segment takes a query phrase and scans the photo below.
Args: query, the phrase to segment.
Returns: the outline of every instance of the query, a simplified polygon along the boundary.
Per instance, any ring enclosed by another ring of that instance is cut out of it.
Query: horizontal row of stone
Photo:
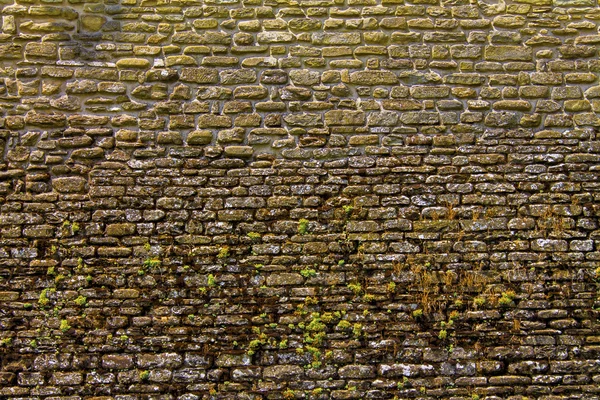
[[[337,372],[340,379],[363,379],[379,377],[394,378],[445,375],[442,371],[454,370],[448,375],[473,376],[484,366],[474,361],[447,361],[448,365],[416,364],[411,363],[370,365],[351,364],[340,367]],[[491,377],[478,377],[466,384],[479,386],[487,384],[496,385],[506,385],[531,383],[531,378],[519,374],[542,374],[587,373],[598,374],[600,370],[600,360],[547,361],[527,360],[508,363],[507,371],[509,375],[503,375]],[[135,355],[127,354],[108,354],[102,356],[98,366],[108,370],[124,370],[133,368],[168,369],[176,373],[180,367],[195,368],[204,368],[200,372],[212,365],[212,357],[197,353],[148,353]],[[260,367],[251,367],[252,358],[244,353],[223,352],[214,361],[214,366],[227,368],[248,366],[266,379],[289,380],[304,378],[306,373],[301,366],[292,364]],[[63,363],[55,354],[38,355],[33,364],[33,370],[40,371],[65,370]],[[82,382],[84,374],[76,372],[53,372],[50,384],[77,384]],[[19,381],[26,386],[39,384],[44,381],[44,375],[38,372],[20,372]],[[424,348],[424,362],[438,362],[447,360],[448,355],[431,348]],[[80,380],[76,383],[66,383],[66,381]],[[591,350],[596,350],[594,346],[589,346]]]
[[[312,57],[371,56],[389,56],[395,58],[406,57],[444,59],[450,57],[456,59],[483,59],[489,61],[534,61],[534,48],[541,46],[551,46],[556,48],[560,56],[566,59],[591,58],[597,54],[595,44],[600,42],[600,35],[580,36],[574,44],[563,44],[560,39],[550,36],[538,36],[528,40],[522,45],[519,40],[501,33],[495,33],[490,36],[491,45],[487,45],[487,38],[471,34],[468,39],[465,33],[443,33],[395,32],[388,36],[380,31],[367,33],[314,33],[311,40],[313,47],[298,46],[295,51],[291,48],[290,54]],[[148,68],[153,57],[163,55],[167,66],[192,64],[197,65],[196,57],[202,58],[202,64],[214,64],[221,58],[225,64],[239,64],[239,57],[211,56],[209,46],[222,45],[230,45],[233,40],[236,45],[230,48],[231,53],[240,55],[265,52],[269,50],[269,45],[291,45],[305,42],[286,32],[260,32],[255,35],[238,33],[232,36],[216,32],[200,34],[189,32],[175,34],[172,39],[177,45],[166,53],[163,47],[136,43],[131,49],[117,53],[138,55],[136,59],[122,58],[116,65],[123,68]],[[16,43],[0,45],[0,57],[7,60],[24,58],[53,60],[70,56],[71,43],[62,44],[30,41],[24,45]],[[114,45],[99,44],[95,47],[98,51],[109,52],[118,48]],[[538,56],[546,60],[552,52],[542,51]],[[275,54],[286,54],[286,49],[279,49]],[[513,45],[499,44],[495,42],[509,42]],[[179,45],[188,45],[183,50]],[[177,55],[182,49],[184,55]]]
[[[237,67],[238,58],[222,57],[220,61],[229,61],[224,69],[213,67],[195,67],[167,68],[161,67],[135,73],[120,70],[114,67],[95,68],[54,66],[32,67],[6,71],[5,76],[12,76],[22,80],[26,84],[28,79],[38,76],[61,80],[68,80],[66,90],[75,94],[93,93],[120,94],[125,93],[126,82],[140,83],[140,79],[147,82],[163,81],[171,83],[179,81],[191,84],[212,84],[235,85],[256,83],[260,74],[260,82],[267,85],[281,85],[290,82],[298,86],[317,86],[321,84],[344,83],[369,86],[383,86],[396,85],[408,80],[411,86],[420,86],[424,83],[439,84],[445,79],[447,84],[475,86],[489,82],[490,86],[513,85],[525,86],[529,84],[555,86],[567,84],[580,84],[589,85],[597,81],[597,76],[587,70],[600,71],[600,62],[552,61],[548,63],[549,72],[541,72],[529,67],[531,63],[514,63],[515,69],[506,72],[502,69],[511,63],[486,62],[474,64],[476,72],[453,73],[440,75],[436,73],[427,74],[415,71],[393,71],[399,69],[413,70],[413,63],[403,64],[401,59],[389,60],[380,60],[379,66],[370,66],[367,70],[356,71],[323,69],[324,65],[301,69],[293,65],[278,69],[277,58],[261,57],[242,60],[242,64],[257,61],[256,65]],[[340,57],[349,55],[350,47],[337,48]],[[278,61],[295,61],[300,59],[294,56],[287,59],[283,58]],[[589,93],[598,98],[597,87]],[[217,61],[215,56],[208,60]]]
[[[282,8],[275,13],[272,7],[248,6],[242,8],[206,6],[202,7],[131,7],[107,6],[88,7],[84,12],[68,7],[36,6],[17,5],[5,7],[2,13],[6,16],[4,33],[13,33],[17,27],[21,30],[36,33],[59,32],[72,32],[75,27],[74,20],[80,18],[83,30],[89,32],[112,32],[116,31],[167,34],[172,32],[172,27],[167,26],[165,22],[176,23],[179,30],[192,27],[199,30],[220,28],[254,32],[261,30],[282,30],[289,29],[294,32],[341,29],[372,30],[378,27],[386,30],[411,28],[420,29],[452,29],[460,26],[465,29],[482,28],[521,28],[530,25],[537,27],[538,15],[545,11],[559,13],[563,10],[553,10],[548,7],[536,7],[526,4],[510,7],[506,13],[499,15],[504,9],[499,10],[490,16],[490,11],[474,5],[450,6],[441,14],[436,0],[428,7],[421,5],[405,6],[400,3],[386,7],[338,8],[311,7],[304,11],[293,8]],[[573,5],[592,6],[595,0],[555,0]],[[50,24],[37,22],[41,19],[50,17],[58,21]],[[437,22],[427,16],[442,17]],[[127,21],[136,18],[144,19],[136,22]],[[167,20],[160,14],[168,14]],[[490,19],[477,20],[486,16]],[[544,6],[551,5],[546,0]]]
[[[453,112],[410,111],[402,113],[388,112],[370,114],[368,120],[364,111],[337,110],[326,112],[324,116],[325,127],[320,114],[309,114],[291,115],[286,118],[290,129],[280,128],[260,128],[261,117],[257,114],[241,115],[234,120],[230,116],[206,114],[199,116],[197,121],[191,116],[171,116],[168,131],[150,132],[131,129],[120,129],[114,134],[116,139],[102,140],[101,147],[95,147],[91,135],[103,137],[114,135],[110,130],[98,135],[91,131],[79,138],[67,138],[57,141],[44,141],[48,146],[46,150],[61,149],[77,149],[72,152],[72,158],[89,159],[104,158],[105,154],[103,149],[135,147],[139,148],[144,146],[139,140],[143,138],[145,143],[154,142],[159,145],[207,145],[212,143],[248,145],[246,146],[226,146],[225,155],[233,157],[250,157],[253,153],[253,145],[270,144],[272,139],[279,139],[282,147],[296,147],[296,140],[288,135],[298,135],[311,134],[322,138],[314,143],[304,147],[313,147],[326,144],[325,136],[335,133],[360,134],[372,134],[367,137],[350,139],[354,146],[379,144],[380,138],[384,145],[404,145],[403,141],[397,138],[385,143],[386,133],[413,133],[410,128],[403,129],[403,124],[416,127],[422,130],[429,125],[440,125],[445,127],[460,124],[474,124],[483,122],[484,126],[508,128],[541,126],[542,122],[546,128],[596,127],[600,126],[600,118],[593,112],[583,112],[575,115],[567,114],[554,114],[545,116],[542,121],[541,114],[522,115],[515,112],[489,112],[486,117],[480,112],[460,114]],[[24,127],[51,128],[57,129],[69,126],[66,116],[35,114]],[[10,150],[8,160],[17,162],[28,160],[30,155],[25,147],[17,147]],[[334,127],[366,127],[374,130],[339,131]],[[79,122],[94,121],[108,117],[86,117],[78,118]],[[377,126],[387,128],[385,131],[377,130]],[[348,144],[344,138],[342,144]],[[246,128],[253,128],[246,132]],[[445,145],[451,147],[453,143]],[[216,136],[214,130],[218,130]]]
[[[179,22],[188,18],[195,21],[204,21],[201,17],[211,20],[219,19],[228,20],[254,20],[258,18],[269,22],[275,18],[286,18],[292,21],[327,17],[325,16],[345,18],[351,21],[378,17],[394,14],[402,16],[415,16],[432,15],[431,11],[439,8],[437,0],[418,0],[405,2],[413,5],[408,6],[397,0],[385,0],[376,7],[375,3],[353,4],[345,9],[336,2],[321,0],[317,2],[305,2],[301,4],[278,3],[271,6],[256,4],[240,4],[236,1],[229,2],[227,7],[199,2],[190,2],[183,4],[161,5],[156,2],[144,1],[140,4],[102,5],[86,7],[81,12],[75,3],[71,3],[67,6],[59,5],[34,5],[22,4],[6,6],[1,13],[21,18],[44,17],[52,17],[56,19],[74,20],[78,17],[87,17],[86,28],[101,27],[101,24],[92,25],[92,17],[101,15],[122,21],[120,14],[126,14],[131,19],[138,18],[144,21],[136,24],[147,26],[164,20],[159,14],[179,14],[181,18],[173,18],[171,22]],[[527,20],[524,16],[533,10],[533,15],[549,11],[560,12],[549,8],[554,4],[549,0],[529,0],[528,2],[522,1],[520,5],[501,9],[494,13],[478,4],[468,5],[452,5],[447,8],[447,12],[435,17],[475,18],[486,16],[495,27],[522,27]],[[596,4],[593,0],[555,0],[554,5],[574,7],[579,6],[590,7]],[[122,24],[124,28],[134,29],[136,23],[125,20]],[[141,18],[155,13],[156,18]],[[203,28],[204,22],[194,23]],[[272,24],[266,27],[273,29]],[[297,7],[287,7],[292,5]]]

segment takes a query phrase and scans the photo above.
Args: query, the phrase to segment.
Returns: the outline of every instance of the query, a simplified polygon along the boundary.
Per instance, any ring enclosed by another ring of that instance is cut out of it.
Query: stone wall
[[[595,0],[270,0],[124,0],[118,1],[8,0],[3,2],[0,40],[0,360],[0,397],[70,399],[408,399],[598,399],[600,395],[600,339],[598,317],[600,174],[599,9]]]

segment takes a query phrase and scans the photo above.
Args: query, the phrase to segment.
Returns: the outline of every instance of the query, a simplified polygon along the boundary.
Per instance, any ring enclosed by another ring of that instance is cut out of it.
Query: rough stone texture
[[[0,39],[0,398],[15,399],[484,399],[598,399],[600,395],[600,327],[598,323],[600,267],[600,158],[599,9],[596,0],[172,0],[113,0],[109,1],[9,0],[2,2]]]

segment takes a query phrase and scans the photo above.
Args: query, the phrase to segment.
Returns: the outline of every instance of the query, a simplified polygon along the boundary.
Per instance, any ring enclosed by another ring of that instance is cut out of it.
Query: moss
[[[43,289],[41,293],[40,294],[38,301],[38,304],[43,307],[47,306],[50,302],[48,295],[49,289]]]
[[[157,267],[158,267],[162,264],[161,260],[155,257],[151,257],[153,258],[148,258],[144,260],[143,265],[146,269],[151,269]]]
[[[262,235],[256,232],[248,232],[247,235],[247,237],[253,240],[260,239]]]
[[[250,341],[248,345],[247,354],[251,356],[251,355],[255,354],[256,350],[259,349],[264,342],[265,341],[263,341],[259,339],[255,339],[251,341]]]
[[[329,312],[324,312],[320,317],[322,322],[327,323],[325,324],[331,323],[334,319],[334,314]]]
[[[326,325],[321,322],[320,318],[316,317],[318,318],[313,318],[310,323],[306,326],[306,330],[310,332],[317,332],[324,331],[326,327]]]
[[[359,338],[362,335],[363,331],[363,325],[360,323],[355,323],[352,328],[354,330],[352,331],[355,338]]]
[[[300,219],[299,221],[297,230],[300,235],[305,235],[308,231],[309,225],[309,221],[306,219]]]
[[[209,274],[207,278],[207,286],[211,287],[215,287],[216,285],[216,280],[213,274]]]
[[[217,258],[222,260],[228,258],[230,255],[230,250],[229,246],[224,246],[220,248],[218,254],[217,253]]]
[[[71,325],[69,323],[66,319],[62,319],[64,320],[61,320],[59,329],[64,333],[71,329]]]
[[[300,273],[304,278],[307,278],[312,277],[316,275],[316,270],[307,267],[301,270]]]
[[[78,306],[82,307],[86,305],[87,303],[87,299],[85,296],[79,295],[74,301]]]
[[[351,283],[346,286],[357,296],[360,295],[362,292],[362,287],[360,283]]]
[[[148,370],[143,370],[145,371],[140,371],[139,376],[140,380],[145,381],[147,381],[149,379],[150,373]]]
[[[346,320],[341,320],[337,325],[338,328],[343,329],[350,329],[352,326],[352,324]]]
[[[395,293],[396,289],[396,283],[392,281],[393,282],[389,282],[387,286],[387,291],[390,293]]]

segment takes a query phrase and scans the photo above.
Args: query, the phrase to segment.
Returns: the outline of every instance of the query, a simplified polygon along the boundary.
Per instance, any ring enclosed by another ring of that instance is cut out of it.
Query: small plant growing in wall
[[[391,294],[396,292],[396,283],[392,281],[390,281],[387,286],[387,292]]]
[[[300,274],[305,278],[314,277],[316,274],[316,270],[308,267],[306,267],[300,271]]]
[[[59,329],[64,333],[71,329],[71,325],[69,323],[66,319],[62,319],[64,320],[61,320]]]
[[[256,232],[248,232],[246,236],[252,240],[257,240],[261,238],[261,234]]]
[[[219,254],[218,252],[217,257],[219,260],[223,260],[229,257],[230,255],[230,250],[229,246],[222,246],[219,250]]]
[[[375,297],[374,295],[369,293],[365,293],[363,296],[363,300],[366,302],[373,302],[375,301]],[[366,309],[365,311],[367,311]]]
[[[300,235],[305,235],[308,231],[309,225],[309,221],[306,219],[300,219],[299,221],[297,230]]]
[[[446,340],[448,336],[448,333],[446,329],[441,329],[438,334],[438,338],[441,340]]]
[[[423,316],[423,310],[421,309],[417,309],[412,312],[412,317],[416,320],[418,320],[422,318]]]
[[[145,371],[140,371],[139,376],[140,380],[143,381],[147,381],[149,379],[150,373],[148,370],[143,370]]]
[[[460,315],[460,313],[456,310],[454,310],[450,312],[449,317],[449,321],[452,322],[458,319]]]
[[[499,304],[504,307],[507,307],[513,304],[513,301],[516,296],[516,294],[513,290],[509,290],[502,293],[500,298],[498,301]]]
[[[156,257],[152,257],[144,260],[143,265],[145,268],[150,269],[157,267],[159,267],[161,264],[161,260]]]
[[[405,376],[404,375],[402,381],[397,382],[397,388],[398,390],[402,390],[409,386],[409,379]]]
[[[363,333],[363,325],[360,323],[355,323],[353,326],[353,336],[358,339]]]
[[[486,299],[483,297],[475,297],[473,300],[473,304],[474,304],[476,308],[478,308],[482,306],[486,303]]]
[[[207,286],[211,287],[211,288],[216,286],[216,280],[213,274],[209,274],[207,278]]]
[[[351,328],[352,326],[352,325],[349,321],[345,320],[342,320],[338,322],[337,327],[340,329],[346,330]]]
[[[71,222],[67,220],[64,220],[62,226],[62,231],[63,235],[69,235],[69,234],[71,231]]]
[[[354,209],[355,208],[351,205],[344,205],[342,207],[346,215],[346,217],[349,217],[352,213]]]
[[[350,283],[346,286],[357,296],[360,295],[362,292],[362,285],[359,283]]]
[[[77,305],[81,307],[85,306],[87,302],[87,298],[85,296],[79,295],[74,301]]]
[[[39,296],[38,303],[41,307],[45,307],[46,306],[50,303],[50,299],[48,297],[48,293],[51,292],[51,289],[45,288],[47,289],[43,289]]]

